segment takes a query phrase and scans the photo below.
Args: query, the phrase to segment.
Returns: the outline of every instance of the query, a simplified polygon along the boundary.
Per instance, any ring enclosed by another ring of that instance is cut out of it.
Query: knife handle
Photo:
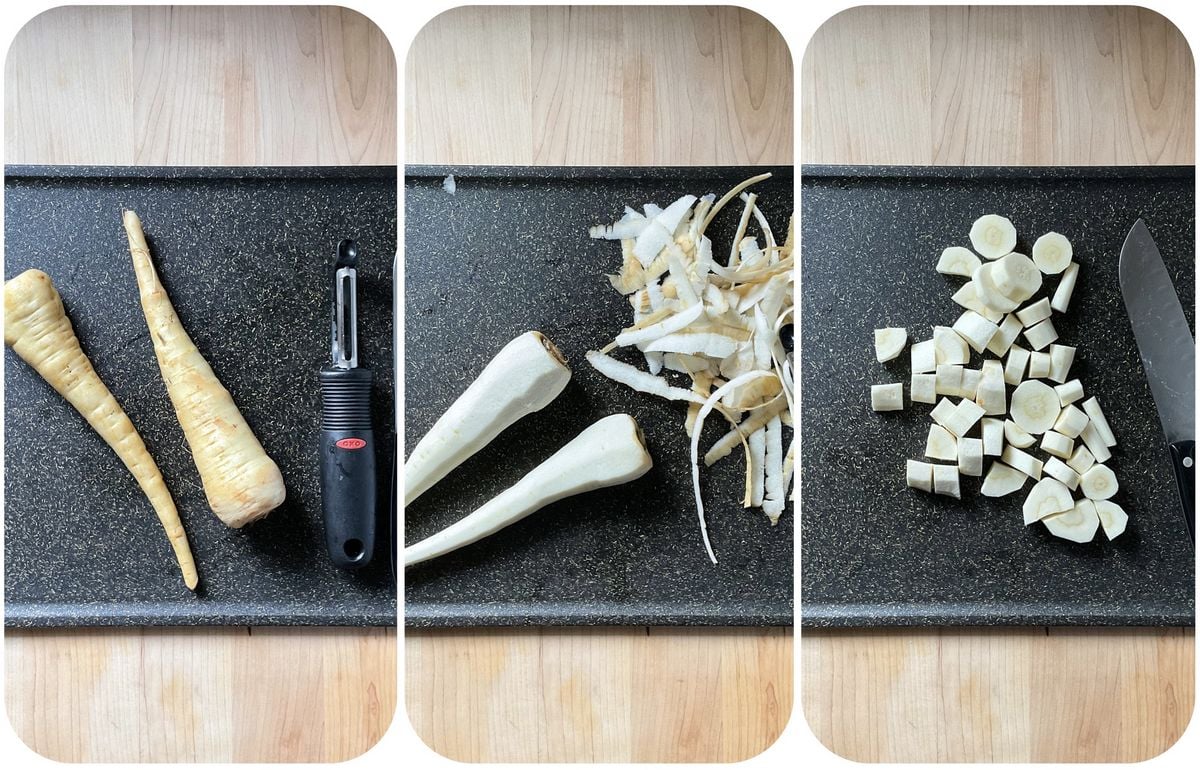
[[[1195,514],[1195,488],[1194,483],[1195,461],[1195,442],[1191,440],[1183,440],[1171,444],[1169,448],[1180,495],[1183,513],[1191,541],[1195,544],[1194,524]]]
[[[323,406],[320,436],[321,470],[320,479],[325,532],[328,552],[335,566],[346,569],[360,569],[371,562],[375,547],[376,509],[376,466],[375,445],[370,413],[371,371],[360,368],[349,369],[323,368],[319,375]]]

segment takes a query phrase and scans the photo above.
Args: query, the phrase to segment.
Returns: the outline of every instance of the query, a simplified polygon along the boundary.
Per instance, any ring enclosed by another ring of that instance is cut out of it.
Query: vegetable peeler
[[[375,445],[370,412],[371,371],[358,366],[356,286],[357,243],[345,238],[337,246],[334,257],[332,289],[331,362],[319,371],[319,380],[323,403],[320,438],[322,503],[327,547],[332,562],[340,568],[358,569],[370,563],[374,551],[376,520],[376,468]]]

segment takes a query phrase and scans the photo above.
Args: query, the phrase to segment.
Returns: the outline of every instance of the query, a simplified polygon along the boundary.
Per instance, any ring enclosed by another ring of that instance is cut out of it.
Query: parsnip
[[[477,377],[434,424],[413,450],[404,466],[405,502],[407,506],[522,417],[542,409],[561,393],[570,379],[571,372],[559,350],[539,332],[528,331],[513,339],[498,352]]]
[[[141,302],[160,369],[169,395],[200,475],[207,499],[214,514],[229,527],[238,528],[265,516],[284,502],[286,492],[282,475],[251,430],[231,397],[184,329],[155,271],[139,218],[134,211],[125,211],[123,219],[137,280]]]
[[[1043,470],[1044,474],[1057,480],[1067,486],[1069,490],[1073,492],[1078,488],[1081,479],[1079,474],[1067,464],[1057,457],[1051,457],[1044,463]]]
[[[29,270],[5,283],[5,342],[79,412],[115,452],[132,474],[153,507],[169,539],[187,587],[194,590],[198,583],[196,567],[176,506],[156,464],[125,412],[99,377],[79,344],[60,298],[49,276],[38,270]]]
[[[981,487],[981,494],[990,497],[1002,497],[1017,491],[1021,489],[1029,476],[1000,462],[993,462]]]
[[[599,420],[512,486],[464,518],[428,538],[406,548],[403,555],[406,568],[429,560],[482,539],[554,502],[570,496],[631,481],[644,475],[653,464],[636,421],[628,415],[616,414]]]
[[[932,492],[932,481],[933,465],[919,461],[907,460],[906,465],[906,482],[908,487],[918,489],[927,492]]]
[[[932,469],[933,487],[933,493],[961,499],[960,475],[956,466],[948,465],[934,465]]]
[[[1095,504],[1092,500],[1084,499],[1075,502],[1072,508],[1060,513],[1050,515],[1041,519],[1046,528],[1055,536],[1078,543],[1087,543],[1092,541],[1100,525],[1100,521]]]

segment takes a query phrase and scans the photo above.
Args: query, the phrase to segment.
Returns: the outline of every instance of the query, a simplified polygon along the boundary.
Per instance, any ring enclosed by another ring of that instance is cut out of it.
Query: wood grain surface
[[[834,17],[815,34],[802,62],[802,161],[826,163],[983,165],[998,164],[1194,164],[1194,65],[1185,39],[1171,23],[1145,9],[1065,7],[1048,8],[858,7]],[[827,748],[858,761],[1130,762],[1154,757],[1172,745],[1186,727],[1194,706],[1195,647],[1193,629],[949,629],[805,632],[801,641],[802,708],[810,727]]]
[[[756,14],[729,8],[641,7],[474,7],[454,9],[434,19],[416,38],[406,61],[406,161],[416,163],[579,165],[787,164],[793,162],[792,58],[777,31]],[[735,761],[758,754],[775,740],[792,714],[793,644],[790,629],[634,629],[445,630],[405,632],[406,700],[410,721],[427,744],[444,755],[464,761]]]
[[[827,747],[846,758],[867,762],[1132,762],[1156,756],[1175,742],[1191,717],[1194,700],[1194,636],[1191,629],[1054,629],[806,631],[801,638],[802,704],[809,726]]]
[[[578,165],[684,165],[789,164],[793,162],[793,83],[791,54],[775,27],[756,14],[731,8],[643,7],[475,7],[456,8],[432,20],[416,37],[406,61],[405,160],[412,163]]]
[[[1195,160],[1195,69],[1187,41],[1171,22],[1150,11],[1129,7],[860,7],[839,14],[820,28],[802,57],[802,160],[809,163],[979,165],[1193,164]]]
[[[378,27],[354,11],[334,7],[97,6],[56,8],[35,18],[16,35],[5,64],[5,163],[180,165],[320,165],[395,164],[398,150],[396,64],[390,45]]]
[[[9,163],[218,165],[391,164],[397,160],[395,59],[380,30],[357,13],[335,8],[58,7],[35,18],[16,36],[5,65],[5,161]],[[391,629],[231,629],[11,630],[5,634],[6,707],[17,734],[38,753],[62,761],[114,762],[339,761],[356,756],[374,745],[391,723],[397,700],[396,633]]]
[[[790,629],[580,629],[425,631],[405,633],[406,697],[411,724],[428,745],[455,760],[477,762],[690,762],[731,761],[756,755],[776,739],[792,712],[793,651]]]
[[[227,628],[219,629],[104,629],[9,631],[4,641],[8,720],[25,743],[52,760],[76,762],[335,762],[357,756],[378,741],[391,724],[396,704],[396,637],[393,629],[347,630],[341,629]]]

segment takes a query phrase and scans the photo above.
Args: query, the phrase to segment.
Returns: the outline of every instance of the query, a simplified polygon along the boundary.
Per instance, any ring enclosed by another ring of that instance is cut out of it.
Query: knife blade
[[[1171,456],[1186,524],[1194,544],[1194,438],[1195,347],[1193,335],[1162,257],[1144,222],[1139,218],[1131,229],[1122,247],[1119,265],[1119,284],[1142,362]]]

